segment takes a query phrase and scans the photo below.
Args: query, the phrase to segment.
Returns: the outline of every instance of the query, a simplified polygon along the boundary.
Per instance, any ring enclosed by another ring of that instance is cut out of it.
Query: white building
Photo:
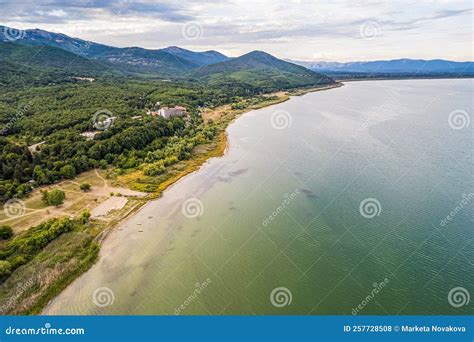
[[[31,154],[35,153],[40,151],[40,146],[46,142],[44,141],[42,141],[42,142],[28,146],[28,148]]]
[[[173,108],[165,107],[158,110],[158,115],[162,116],[163,118],[168,119],[175,116],[180,116],[180,117],[188,115],[185,107],[177,106],[176,106]]]

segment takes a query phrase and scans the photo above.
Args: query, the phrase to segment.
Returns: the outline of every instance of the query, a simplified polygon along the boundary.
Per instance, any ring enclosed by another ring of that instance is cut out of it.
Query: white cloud
[[[73,1],[58,0],[17,2],[13,1],[2,1],[3,12],[0,16],[6,22],[11,18],[21,22],[24,27],[38,27],[102,43],[120,46],[141,46],[149,48],[158,48],[170,45],[176,45],[199,50],[216,49],[235,56],[256,49],[265,50],[283,58],[310,60],[317,56],[343,61],[367,59],[385,59],[405,57],[416,58],[442,58],[458,60],[472,60],[472,44],[473,26],[471,1],[443,1],[439,0],[425,1],[356,1],[328,0],[324,1],[302,0],[228,0],[216,2],[208,0],[166,1],[135,1],[127,0],[112,2],[81,0]],[[202,38],[193,41],[185,40],[181,34],[181,27],[188,21],[197,21],[203,28]],[[380,25],[380,34],[372,40],[362,39],[360,27],[370,20]]]
[[[60,9],[55,9],[53,10],[48,12],[48,15],[55,17],[65,17],[67,14],[64,10]]]

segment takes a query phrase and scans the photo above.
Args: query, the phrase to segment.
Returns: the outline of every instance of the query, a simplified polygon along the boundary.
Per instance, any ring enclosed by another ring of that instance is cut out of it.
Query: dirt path
[[[94,171],[98,178],[102,180],[104,184],[104,187],[107,187],[108,185],[106,179],[101,176],[97,169],[94,169]]]

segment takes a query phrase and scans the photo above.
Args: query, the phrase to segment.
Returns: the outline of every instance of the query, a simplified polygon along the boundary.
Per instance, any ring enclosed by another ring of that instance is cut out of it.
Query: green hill
[[[9,60],[18,64],[34,67],[45,68],[51,70],[58,70],[67,71],[73,74],[89,75],[91,76],[104,71],[105,64],[95,61],[93,61],[62,49],[48,46],[23,46],[10,43],[0,44],[0,60]]]
[[[329,84],[334,83],[333,79],[300,66],[284,61],[264,52],[258,51],[254,51],[240,57],[226,61],[201,67],[190,74],[191,77],[208,82],[212,85],[224,85],[238,83],[267,90],[286,89],[291,88]]]
[[[117,75],[122,74],[115,67],[77,55],[62,49],[49,46],[33,46],[19,45],[12,43],[0,43],[0,85],[9,88],[36,85],[42,85],[54,83],[61,83],[67,81],[76,81],[75,77],[99,77],[107,75]]]

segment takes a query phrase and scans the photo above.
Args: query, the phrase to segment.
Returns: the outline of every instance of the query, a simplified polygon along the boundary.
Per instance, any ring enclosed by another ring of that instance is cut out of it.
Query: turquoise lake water
[[[127,221],[104,242],[99,261],[48,305],[44,314],[325,314],[472,314],[472,302],[466,304],[466,295],[474,294],[474,254],[473,109],[474,79],[458,80],[415,80],[348,82],[343,87],[304,95],[283,103],[244,114],[228,127],[229,147],[225,156],[212,159],[199,170],[181,180]]]

